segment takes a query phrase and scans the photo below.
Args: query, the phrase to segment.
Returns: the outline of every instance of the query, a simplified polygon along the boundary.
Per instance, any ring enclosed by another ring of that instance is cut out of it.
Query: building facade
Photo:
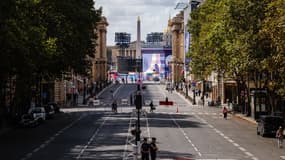
[[[102,17],[102,20],[97,24],[97,28],[96,32],[98,39],[97,38],[97,43],[95,57],[92,61],[91,80],[95,83],[101,85],[101,83],[102,83],[106,82],[108,78],[107,67],[107,50],[106,39],[107,29],[108,23],[105,17]]]
[[[183,78],[184,80],[184,64],[185,60],[184,45],[184,22],[183,11],[182,11],[170,20],[168,24],[171,29],[172,39],[172,57],[169,63],[170,67],[170,81],[173,83],[179,83]]]

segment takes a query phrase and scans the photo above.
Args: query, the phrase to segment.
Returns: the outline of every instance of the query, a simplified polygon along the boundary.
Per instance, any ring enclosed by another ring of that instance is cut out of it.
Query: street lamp
[[[195,88],[193,88],[192,92],[193,90],[193,105],[196,105],[196,99]]]
[[[84,78],[83,81],[83,103],[85,106],[86,102],[86,78]]]
[[[140,84],[137,84],[137,92],[135,100],[136,110],[137,108],[137,118],[136,133],[136,143],[134,144],[138,145],[140,141],[140,111],[142,108],[142,96],[140,90]]]

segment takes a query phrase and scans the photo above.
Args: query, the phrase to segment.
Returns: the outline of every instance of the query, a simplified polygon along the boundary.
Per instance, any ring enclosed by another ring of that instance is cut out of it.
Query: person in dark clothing
[[[158,148],[156,144],[156,138],[154,137],[153,136],[152,141],[150,144],[150,152],[151,160],[156,160]]]
[[[112,111],[116,113],[117,113],[117,104],[115,100],[112,104]]]
[[[222,111],[224,116],[224,119],[227,119],[227,115],[228,111],[226,107],[224,106]]]
[[[152,111],[156,109],[155,108],[153,104],[153,101],[151,101],[149,105],[150,107],[150,112],[154,112]]]
[[[150,146],[150,144],[148,144],[147,139],[148,138],[144,138],[143,143],[141,145],[141,160],[149,160]]]

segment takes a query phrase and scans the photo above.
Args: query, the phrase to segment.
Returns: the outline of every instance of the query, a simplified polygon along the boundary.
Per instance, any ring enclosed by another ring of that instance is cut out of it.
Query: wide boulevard
[[[57,114],[53,119],[47,120],[42,124],[33,128],[14,128],[0,135],[0,146],[1,160],[60,160],[79,159],[110,160],[129,160],[133,159],[133,150],[135,142],[135,138],[130,131],[135,128],[137,117],[135,107],[125,103],[124,100],[130,101],[130,94],[136,94],[137,87],[136,84],[114,84],[105,89],[99,94],[100,106],[90,107],[82,105],[75,107],[62,108],[63,113]],[[277,148],[277,140],[273,137],[263,137],[256,135],[256,124],[244,120],[230,114],[227,120],[223,119],[220,108],[197,105],[193,105],[177,92],[170,93],[165,90],[165,85],[154,83],[145,83],[146,89],[142,90],[143,100],[146,104],[152,99],[156,107],[155,113],[150,113],[148,104],[144,105],[140,119],[141,131],[141,138],[146,137],[150,139],[156,136],[159,149],[158,154],[158,159],[180,160],[185,159],[248,160],[276,160],[285,159],[285,148],[281,149]],[[158,101],[164,101],[166,97],[175,104],[172,106],[164,106],[158,105]],[[118,103],[118,113],[111,112],[111,104],[115,99]]]

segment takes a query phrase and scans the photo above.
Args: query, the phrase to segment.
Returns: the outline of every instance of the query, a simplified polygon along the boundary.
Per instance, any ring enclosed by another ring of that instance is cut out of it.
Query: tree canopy
[[[213,71],[217,71],[224,74],[228,77],[237,80],[242,80],[247,75],[254,72],[261,74],[264,78],[264,84],[270,82],[270,88],[280,95],[285,96],[285,79],[283,73],[285,69],[284,53],[285,39],[284,35],[285,25],[285,2],[281,0],[272,1],[268,0],[250,0],[246,1],[234,0],[207,0],[198,8],[191,12],[191,19],[188,26],[191,34],[191,46],[189,56],[192,60],[190,65],[194,74],[201,74],[203,71],[203,76],[207,76]]]
[[[39,80],[54,80],[61,77],[65,73],[72,70],[76,73],[83,74],[87,74],[90,68],[90,57],[94,56],[95,52],[96,38],[96,24],[101,20],[101,9],[95,9],[93,0],[39,0],[2,0],[0,3],[0,62],[1,79],[0,86],[1,91],[0,96],[3,100],[7,81],[12,78],[16,81],[15,105],[22,103],[29,103],[31,91],[31,86],[36,84]]]

